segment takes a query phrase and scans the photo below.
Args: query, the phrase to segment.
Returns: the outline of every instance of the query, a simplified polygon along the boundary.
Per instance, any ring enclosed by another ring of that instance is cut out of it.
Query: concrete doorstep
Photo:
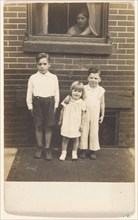
[[[10,181],[48,181],[56,182],[54,181],[65,182],[134,182],[135,176],[135,167],[134,150],[126,148],[101,148],[101,150],[97,152],[97,160],[90,160],[90,158],[85,159],[79,159],[76,161],[72,161],[70,157],[70,151],[68,154],[67,160],[63,161],[59,161],[59,157],[60,151],[53,149],[53,157],[52,161],[46,161],[44,157],[41,159],[35,159],[33,156],[36,148],[21,148],[17,150],[16,148],[9,148],[5,150],[5,156],[4,165],[5,163],[4,172],[4,176],[5,180]]]

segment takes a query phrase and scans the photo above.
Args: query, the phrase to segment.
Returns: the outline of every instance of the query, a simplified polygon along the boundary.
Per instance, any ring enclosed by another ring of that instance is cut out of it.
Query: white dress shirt
[[[54,96],[55,100],[55,108],[57,108],[59,104],[59,85],[57,76],[53,74],[48,71],[47,73],[43,74],[38,71],[38,72],[30,76],[29,81],[28,79],[28,84],[26,100],[27,104],[29,110],[33,109],[32,103],[33,99],[33,96],[38,96],[46,98],[47,97]]]

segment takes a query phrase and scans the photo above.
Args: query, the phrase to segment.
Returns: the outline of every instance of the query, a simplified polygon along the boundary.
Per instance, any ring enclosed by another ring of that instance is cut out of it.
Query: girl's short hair
[[[83,8],[78,12],[78,16],[79,14],[83,14],[83,16],[85,16],[88,20],[89,18],[89,13],[87,9]]]
[[[92,73],[98,73],[101,78],[102,75],[100,69],[95,67],[91,67],[88,71],[88,76]]]
[[[36,62],[38,63],[40,59],[45,58],[47,58],[48,61],[50,61],[50,57],[48,53],[39,53],[36,57]]]
[[[84,95],[84,86],[82,82],[80,81],[75,81],[71,84],[70,91],[70,92],[74,89],[82,91],[82,98]]]

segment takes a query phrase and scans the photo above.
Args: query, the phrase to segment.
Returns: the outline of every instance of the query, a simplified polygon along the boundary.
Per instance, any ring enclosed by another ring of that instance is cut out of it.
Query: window
[[[64,52],[71,53],[104,54],[111,54],[111,46],[108,40],[108,3],[34,3],[32,4],[28,4],[28,24],[27,37],[24,42],[24,51],[34,51],[39,52],[45,49],[48,52]]]

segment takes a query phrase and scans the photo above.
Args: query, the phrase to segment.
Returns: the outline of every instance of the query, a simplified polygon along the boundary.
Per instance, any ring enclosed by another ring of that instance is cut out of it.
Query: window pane
[[[55,3],[51,3],[50,5],[49,3],[48,19],[48,33],[66,34],[65,33],[67,32],[67,25],[68,9],[68,4],[61,3],[63,4]]]
[[[101,3],[48,3],[50,4],[44,3],[37,3],[33,5],[32,19],[33,23],[32,28],[33,35],[41,35],[43,36],[49,34],[68,34],[73,36],[76,35],[84,35],[84,36],[88,35],[90,37],[102,37],[102,25],[104,12],[103,11],[103,4]],[[83,14],[81,15],[86,18],[87,22],[85,25],[84,30],[79,23],[78,18],[79,14]],[[89,29],[89,33],[85,31],[85,30]],[[67,31],[71,28],[72,27],[71,31]]]

